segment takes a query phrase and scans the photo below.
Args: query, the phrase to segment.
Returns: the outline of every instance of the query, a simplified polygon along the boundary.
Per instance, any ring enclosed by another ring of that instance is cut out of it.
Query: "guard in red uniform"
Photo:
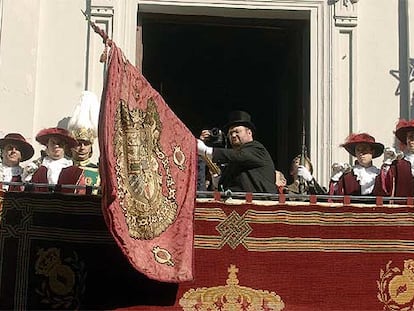
[[[75,166],[76,166],[83,170],[84,179],[87,186],[95,187],[91,191],[92,194],[99,194],[98,188],[100,185],[100,179],[98,165],[94,163],[92,163],[91,158],[93,154],[93,143],[97,136],[98,121],[100,105],[97,97],[93,92],[87,91],[83,91],[79,103],[76,107],[72,116],[68,124],[68,129],[78,143],[75,147],[71,148],[70,153]]]
[[[4,138],[0,139],[0,146],[2,157],[2,161],[0,164],[0,180],[4,182],[22,182],[22,176],[23,170],[20,164],[20,162],[28,160],[34,155],[34,150],[31,144],[27,142],[25,138],[21,134],[17,133],[8,133]],[[22,190],[22,186],[7,185],[3,185],[3,190],[14,191],[18,191]]]
[[[401,149],[405,152],[402,154],[398,154],[394,148],[387,148],[387,158],[384,162],[384,168],[387,172],[385,182],[387,190],[387,195],[399,197],[414,197],[414,183],[413,179],[414,173],[414,120],[409,121],[401,119],[396,126],[395,135],[401,143]]]
[[[345,148],[352,156],[356,157],[355,165],[346,170],[337,170],[331,178],[329,195],[353,195],[357,196],[362,195],[383,195],[384,193],[381,182],[380,169],[374,166],[371,159],[381,156],[384,150],[384,145],[375,141],[374,137],[366,133],[362,133],[358,134],[351,134],[341,146]]]
[[[36,140],[43,145],[46,146],[46,155],[41,162],[41,166],[35,171],[31,179],[32,183],[41,183],[57,185],[75,185],[82,184],[81,179],[83,178],[82,171],[78,167],[74,166],[72,160],[65,157],[65,149],[73,147],[77,145],[77,142],[66,129],[54,127],[41,130],[36,136]],[[74,189],[64,188],[60,191],[68,193],[79,193]],[[43,192],[48,191],[47,187],[36,187],[35,190]]]

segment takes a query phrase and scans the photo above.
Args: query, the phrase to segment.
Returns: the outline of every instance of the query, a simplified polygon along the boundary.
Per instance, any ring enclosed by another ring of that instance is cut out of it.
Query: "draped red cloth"
[[[168,282],[179,282],[191,280],[193,276],[193,215],[196,187],[196,141],[193,135],[168,106],[158,92],[154,90],[138,69],[128,62],[120,49],[113,44],[110,52],[107,78],[100,115],[99,130],[100,160],[100,173],[102,181],[102,208],[108,227],[119,246],[135,268],[152,279]]]
[[[288,202],[284,204],[266,201],[263,205],[232,199],[225,203],[202,199],[197,202],[195,213],[195,281],[180,283],[175,306],[133,306],[117,310],[151,311],[247,310],[286,311],[313,311],[317,310],[358,311],[378,310],[399,311],[414,309],[414,214],[411,206],[394,206],[390,207],[365,204],[350,206],[324,203]]]

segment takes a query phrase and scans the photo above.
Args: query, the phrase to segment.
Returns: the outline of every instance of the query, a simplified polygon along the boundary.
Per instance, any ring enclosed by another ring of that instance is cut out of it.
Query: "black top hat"
[[[229,128],[233,126],[238,126],[240,125],[245,126],[252,130],[253,132],[256,130],[255,126],[251,121],[251,116],[247,112],[241,111],[231,111],[229,115],[229,120],[228,122],[224,127],[227,132]]]

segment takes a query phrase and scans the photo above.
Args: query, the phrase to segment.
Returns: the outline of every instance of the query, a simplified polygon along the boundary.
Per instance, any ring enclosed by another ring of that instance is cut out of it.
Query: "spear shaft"
[[[302,113],[302,142],[300,160],[300,165],[305,166],[306,162],[305,160],[307,155],[305,154],[307,153],[306,148],[306,134],[304,117],[305,113],[304,112],[304,108],[303,106]],[[301,194],[305,194],[306,190],[306,187],[304,178],[301,176],[299,176],[299,193]]]

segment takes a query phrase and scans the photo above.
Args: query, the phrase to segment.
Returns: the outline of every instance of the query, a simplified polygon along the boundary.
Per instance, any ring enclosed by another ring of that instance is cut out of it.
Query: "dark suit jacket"
[[[257,141],[253,141],[242,145],[240,149],[234,149],[214,148],[212,160],[216,163],[222,164],[227,162],[227,165],[221,176],[219,184],[223,186],[224,190],[229,189],[238,192],[276,193],[275,176],[275,170],[274,165],[269,153],[263,145]]]

